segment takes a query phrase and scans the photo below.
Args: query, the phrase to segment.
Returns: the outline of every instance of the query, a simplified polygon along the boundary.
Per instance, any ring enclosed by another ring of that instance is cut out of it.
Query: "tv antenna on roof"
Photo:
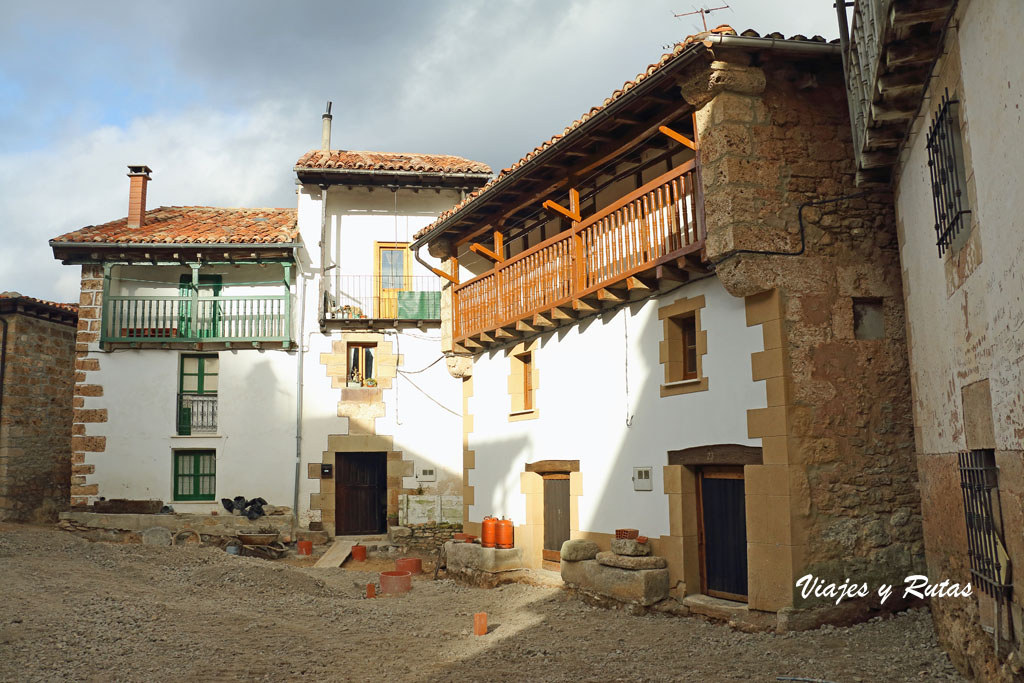
[[[720,7],[695,9],[693,12],[674,14],[674,17],[679,18],[684,16],[688,16],[696,14],[700,14],[702,20],[704,32],[708,31],[706,21],[706,15],[718,10],[726,9],[730,9],[730,5],[725,5]]]

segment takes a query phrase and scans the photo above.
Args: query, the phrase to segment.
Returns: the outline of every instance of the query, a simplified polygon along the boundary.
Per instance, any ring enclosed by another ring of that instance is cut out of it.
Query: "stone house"
[[[207,515],[220,509],[220,498],[262,497],[271,505],[292,508],[301,527],[318,520],[330,534],[383,532],[388,516],[400,513],[400,495],[424,494],[417,509],[421,517],[459,516],[461,484],[461,449],[457,414],[460,385],[446,373],[439,349],[439,279],[404,248],[413,233],[489,178],[488,167],[457,157],[329,150],[330,114],[324,116],[324,147],[303,156],[296,165],[298,207],[270,209],[191,207],[145,208],[150,168],[130,165],[129,217],[71,232],[50,241],[56,258],[82,268],[82,301],[74,392],[83,405],[76,413],[72,457],[83,477],[72,488],[72,504],[88,505],[101,498],[162,500],[180,512]]]
[[[77,323],[77,306],[40,300],[11,292],[0,293],[0,520],[45,522],[54,520],[58,512],[68,507],[70,487],[84,472],[71,464],[72,419],[79,411],[72,398],[75,373],[75,331]]]
[[[931,579],[973,584],[974,597],[968,600],[932,599],[931,606],[939,639],[960,671],[976,680],[1019,680],[1024,649],[1024,597],[1014,588],[1016,569],[1024,565],[1024,393],[1024,247],[1019,169],[1024,147],[1019,134],[1024,98],[1024,62],[1020,59],[1019,37],[1024,30],[1024,6],[1012,0],[968,0],[925,3],[857,1],[850,25],[840,13],[840,30],[849,37],[845,56],[858,175],[863,187],[882,186],[894,191],[910,361],[915,448],[920,479],[927,572]]]
[[[606,551],[618,528],[637,528],[667,562],[672,594],[696,611],[711,598],[784,628],[865,616],[878,599],[826,605],[801,595],[795,581],[808,573],[826,581],[899,582],[922,565],[919,501],[914,464],[902,290],[889,193],[856,191],[839,46],[822,40],[736,32],[725,25],[688,40],[418,234],[411,247],[441,258],[449,278],[442,302],[444,344],[452,374],[463,379],[464,527],[476,534],[485,515],[511,517],[526,566],[556,568],[565,539],[590,539]]]

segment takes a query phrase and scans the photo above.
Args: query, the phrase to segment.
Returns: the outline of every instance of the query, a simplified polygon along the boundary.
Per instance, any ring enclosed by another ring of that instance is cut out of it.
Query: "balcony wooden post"
[[[574,296],[586,287],[585,279],[586,273],[584,255],[583,240],[578,230],[580,213],[579,198],[579,192],[575,189],[570,189],[570,211],[576,217],[572,219],[571,230],[574,252],[572,257],[575,275],[572,279],[571,295]]]
[[[284,286],[285,290],[284,309],[284,338],[283,340],[284,348],[289,348],[291,339],[290,337],[291,331],[291,295],[290,284],[291,264],[286,262],[283,264],[284,274]]]
[[[189,333],[188,337],[198,337],[198,319],[199,297],[199,263],[189,264],[192,270],[191,304],[190,318],[191,320]]]
[[[113,322],[110,318],[111,314],[110,299],[110,283],[112,267],[112,263],[103,263],[103,274],[102,293],[100,327],[100,337],[101,343],[107,336],[118,336],[111,334],[111,326]]]
[[[451,281],[452,297],[452,311],[451,315],[453,340],[459,337],[461,330],[461,326],[459,322],[460,309],[458,292],[454,291],[458,281],[458,255],[453,253],[449,259],[453,273],[447,278]]]

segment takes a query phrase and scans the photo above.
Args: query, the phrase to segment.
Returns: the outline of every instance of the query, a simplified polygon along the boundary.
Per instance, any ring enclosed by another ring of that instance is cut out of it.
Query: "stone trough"
[[[622,605],[647,607],[667,598],[669,589],[669,575],[665,558],[651,555],[651,544],[629,539],[614,539],[611,544],[611,551],[601,551],[595,542],[579,539],[565,541],[561,550],[561,577],[567,586],[601,602],[613,601]]]

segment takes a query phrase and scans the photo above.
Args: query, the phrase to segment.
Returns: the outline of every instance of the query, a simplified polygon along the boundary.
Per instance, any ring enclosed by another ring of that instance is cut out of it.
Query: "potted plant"
[[[389,527],[398,526],[398,522],[399,518],[397,513],[391,513],[387,515],[387,523]]]

